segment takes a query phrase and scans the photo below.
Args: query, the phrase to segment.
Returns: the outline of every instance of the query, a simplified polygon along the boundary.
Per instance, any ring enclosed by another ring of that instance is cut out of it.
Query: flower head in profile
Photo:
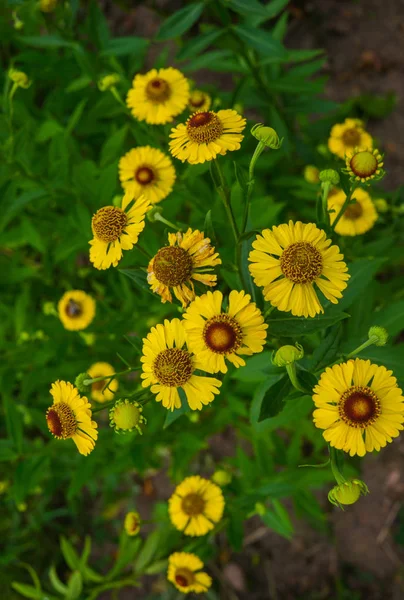
[[[134,117],[140,121],[145,121],[149,124],[164,124],[173,121],[174,117],[182,113],[188,104],[189,96],[189,85],[188,81],[181,72],[176,69],[171,67],[158,70],[154,69],[143,75],[138,73],[134,78],[132,87],[128,93],[126,101]]]
[[[332,127],[328,143],[329,150],[343,160],[346,153],[357,147],[367,147],[371,148],[373,143],[372,137],[364,130],[363,123],[361,120],[348,118],[341,124],[337,124]]]
[[[312,223],[291,222],[263,230],[262,235],[258,235],[253,243],[254,250],[250,251],[249,260],[252,264],[248,266],[257,286],[263,287],[264,298],[281,311],[290,312],[295,316],[313,317],[324,310],[316,293],[315,285],[331,303],[336,304],[342,296],[342,291],[346,288],[349,277],[343,255],[339,253],[339,248],[328,239],[325,232]]]
[[[184,314],[184,326],[186,331],[188,346],[204,366],[205,370],[211,373],[221,372],[226,374],[227,370],[226,359],[237,367],[244,366],[245,362],[241,355],[251,355],[262,351],[265,343],[267,326],[260,311],[254,303],[250,302],[251,297],[243,291],[234,291],[230,292],[227,310],[222,308],[223,300],[223,294],[219,291],[209,292],[195,299]]]
[[[361,188],[357,188],[352,195],[352,199],[357,202],[349,204],[337,224],[335,228],[336,233],[343,236],[351,236],[362,235],[371,229],[377,220],[378,215],[374,205],[368,193]],[[343,190],[335,190],[328,197],[328,208],[330,211],[330,219],[332,225],[346,200],[346,195]]]
[[[182,161],[191,164],[203,163],[214,159],[219,155],[224,155],[229,151],[238,150],[243,139],[242,133],[247,121],[235,111],[230,108],[216,112],[210,111],[196,112],[190,116],[186,123],[182,123],[172,129],[170,136],[172,139],[169,144],[169,148],[172,155]]]
[[[313,398],[316,408],[313,414],[315,426],[324,430],[323,437],[330,445],[351,455],[364,456],[366,452],[378,451],[399,434],[404,427],[404,399],[395,377],[384,367],[358,358],[342,364],[326,368],[314,390]]]
[[[78,331],[87,328],[93,320],[95,315],[96,305],[94,299],[83,291],[79,290],[70,290],[64,294],[58,303],[58,315],[65,329],[72,331]]]
[[[204,593],[211,587],[212,581],[210,576],[201,570],[204,568],[203,562],[194,554],[186,552],[176,552],[169,556],[167,577],[168,581],[172,582],[179,591],[183,593]]]
[[[137,535],[140,532],[141,520],[139,513],[134,511],[130,511],[125,515],[124,524],[124,528],[128,536],[133,537]]]
[[[383,169],[383,157],[377,149],[364,149],[356,148],[347,153],[345,158],[346,164],[346,169],[344,169],[350,176],[351,181],[356,181],[364,183],[374,179],[379,180],[384,176],[385,172]]]
[[[106,206],[98,210],[92,218],[92,226],[93,238],[90,242],[90,260],[94,267],[100,270],[104,270],[112,266],[116,267],[121,259],[123,250],[130,250],[138,242],[139,234],[143,231],[145,224],[145,216],[150,207],[150,201],[144,196],[140,196],[135,202],[133,191],[127,191],[122,200],[122,207],[112,206]]]
[[[115,393],[120,385],[117,378],[110,380],[106,379],[91,383],[91,399],[100,402],[107,402],[113,399]],[[88,370],[89,379],[96,379],[102,377],[108,377],[115,374],[115,370],[109,363],[103,362],[96,362]]]
[[[11,68],[8,72],[8,76],[13,83],[17,86],[22,88],[25,89],[29,88],[32,82],[28,77],[25,72],[21,71]]]
[[[199,476],[190,476],[183,480],[176,488],[169,500],[169,513],[170,519],[175,528],[187,535],[192,536],[202,536],[211,531],[222,518],[225,504],[223,494],[219,486],[206,479]]]
[[[156,204],[165,198],[171,193],[176,177],[175,170],[169,157],[158,149],[146,146],[131,149],[119,160],[119,176],[122,186],[125,190],[133,193],[134,197],[144,195],[152,204]]]
[[[181,302],[183,307],[187,306],[195,297],[193,280],[198,281],[207,286],[216,286],[217,276],[211,273],[213,267],[221,263],[218,253],[215,253],[215,248],[210,245],[210,239],[205,237],[203,232],[189,228],[185,233],[168,234],[169,245],[160,249],[150,262],[148,266],[148,274],[147,278],[152,291],[160,295],[163,303],[172,301],[171,289],[174,293],[175,297]]]
[[[333,504],[343,509],[343,505],[350,505],[356,503],[361,495],[367,495],[369,492],[367,485],[362,481],[358,479],[351,479],[333,487],[328,494],[328,500]]]
[[[191,91],[188,106],[189,111],[193,113],[197,111],[200,112],[204,112],[208,111],[211,105],[211,97],[207,93],[196,89]]]
[[[212,402],[221,385],[219,380],[206,376],[194,374],[197,369],[204,370],[204,366],[197,356],[192,355],[187,348],[183,324],[178,318],[153,327],[143,342],[143,355],[141,359],[143,372],[141,375],[143,388],[151,386],[152,393],[156,395],[156,402],[162,402],[164,407],[170,410],[181,407],[181,400],[178,391],[181,387],[185,394],[189,407],[193,410],[201,410],[203,406]]]
[[[94,449],[98,435],[96,422],[92,420],[91,406],[86,397],[81,397],[78,391],[71,383],[59,380],[52,384],[50,392],[53,398],[53,403],[48,409],[46,415],[46,419],[49,430],[54,437],[58,439],[72,439],[76,445],[80,454],[87,455]]]

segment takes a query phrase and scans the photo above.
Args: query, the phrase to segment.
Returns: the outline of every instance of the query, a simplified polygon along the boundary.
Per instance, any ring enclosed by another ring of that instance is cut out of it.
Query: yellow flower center
[[[47,411],[46,418],[48,427],[50,432],[58,439],[66,439],[71,437],[76,432],[78,423],[74,412],[68,404],[63,402],[53,404]]]
[[[202,514],[204,510],[205,506],[205,501],[201,495],[194,493],[190,493],[183,498],[181,505],[182,509],[188,516],[193,517]]]
[[[378,162],[376,157],[370,150],[366,150],[355,153],[352,157],[350,161],[350,166],[354,174],[359,177],[369,177],[375,174],[378,169]]]
[[[100,208],[93,217],[92,222],[92,227],[97,238],[104,242],[109,243],[118,240],[124,229],[127,224],[127,216],[121,208],[110,206]]]
[[[157,77],[148,82],[146,89],[146,95],[149,100],[157,104],[165,102],[169,98],[171,94],[171,90],[170,86],[167,81],[161,78]]]
[[[160,384],[171,387],[178,387],[184,385],[191,377],[193,373],[193,365],[190,353],[187,351],[177,348],[170,348],[160,352],[155,359],[153,366],[153,373]]]
[[[360,428],[365,428],[377,420],[381,412],[381,406],[378,397],[371,388],[364,386],[353,386],[342,394],[339,405],[339,415],[341,419],[351,427]]]
[[[280,259],[280,263],[281,269],[286,278],[295,283],[312,283],[322,272],[323,263],[321,254],[310,242],[296,242],[287,247],[284,251]]]
[[[224,354],[236,351],[241,346],[243,337],[241,327],[235,319],[226,314],[221,314],[208,320],[204,326],[203,335],[205,343],[212,352],[220,354]]]
[[[363,213],[363,209],[361,204],[359,202],[355,202],[357,203],[348,206],[344,213],[344,217],[351,220],[355,220],[361,217]]]
[[[65,312],[67,316],[73,319],[81,316],[83,311],[81,303],[79,303],[76,301],[70,298],[65,308]]]
[[[154,274],[158,281],[168,286],[175,286],[180,285],[189,280],[192,274],[193,264],[190,254],[183,248],[176,246],[167,246],[159,250],[154,259],[153,266]]]
[[[174,577],[177,584],[182,587],[188,587],[194,583],[195,577],[193,573],[189,569],[185,568],[178,568],[180,569],[176,569],[175,575]]]
[[[222,123],[215,113],[211,112],[198,112],[189,118],[186,126],[188,135],[190,139],[198,144],[209,143],[214,141],[220,137],[223,131],[223,127]]]
[[[347,146],[357,146],[360,142],[361,136],[360,131],[356,128],[349,128],[343,133],[342,138],[343,143]]]
[[[197,108],[202,107],[205,101],[205,95],[204,93],[199,91],[194,91],[196,92],[193,92],[190,98],[189,103],[192,107]]]
[[[116,404],[113,411],[113,417],[112,417],[116,427],[123,430],[130,430],[136,427],[139,423],[141,419],[141,412],[138,406],[129,402],[121,402],[123,403]]]
[[[154,173],[152,169],[148,167],[143,166],[143,167],[138,168],[136,172],[135,173],[135,179],[142,185],[146,185],[152,182],[154,178]]]

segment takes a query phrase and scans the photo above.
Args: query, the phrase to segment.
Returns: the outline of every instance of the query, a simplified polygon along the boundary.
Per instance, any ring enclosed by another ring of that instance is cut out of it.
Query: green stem
[[[300,385],[298,381],[295,363],[290,363],[292,364],[286,365],[286,370],[289,376],[290,380],[292,384],[295,389],[301,392],[306,393],[305,391]]]
[[[156,212],[155,216],[154,214],[154,219],[163,223],[176,230],[177,231],[181,231],[181,228],[164,218],[160,213]]]
[[[331,230],[334,231],[337,225],[351,201],[353,193],[354,192],[356,188],[351,188],[349,193],[336,218],[331,226]]]
[[[346,480],[341,471],[338,463],[340,462],[338,458],[338,451],[334,448],[330,446],[329,448],[331,469],[334,477],[338,485],[344,484]]]
[[[321,222],[319,223],[324,223],[326,230],[329,231],[330,227],[330,214],[328,210],[328,198],[329,192],[332,186],[332,185],[329,181],[322,183],[321,190],[320,206],[317,211],[317,216]]]
[[[220,187],[217,187],[217,190],[221,198],[232,228],[233,233],[236,243],[238,242],[239,236],[238,226],[237,226],[231,205],[230,191],[226,183],[221,166],[219,160],[215,159],[215,163],[220,181]],[[216,186],[216,182],[214,181],[214,182]]]
[[[135,245],[135,249],[136,248],[150,261],[152,257],[139,243],[138,241]]]
[[[121,372],[120,372],[112,374],[113,375],[102,376],[95,378],[90,379],[86,379],[83,381],[83,385],[87,386],[100,381],[107,379],[111,380],[115,378],[135,370],[136,369],[131,367]]]
[[[259,157],[265,148],[265,144],[259,141],[250,162],[249,169],[249,178],[247,184],[246,200],[245,201],[244,212],[241,230],[242,235],[245,231],[248,221],[250,202],[252,193],[255,182],[254,177],[254,173],[255,165]]]
[[[118,91],[115,86],[114,86],[110,88],[110,90],[112,94],[119,104],[124,107],[127,112],[128,110],[128,108],[126,104],[122,99]]]
[[[376,336],[372,336],[362,344],[352,351],[347,355],[347,358],[350,358],[355,355],[359,353],[366,348],[378,341],[378,337]]]

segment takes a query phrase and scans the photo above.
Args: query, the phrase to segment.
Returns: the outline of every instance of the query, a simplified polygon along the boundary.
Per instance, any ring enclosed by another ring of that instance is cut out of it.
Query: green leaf
[[[144,291],[148,291],[152,295],[154,296],[154,294],[151,290],[147,282],[146,273],[139,268],[137,269],[118,269],[118,272],[123,274],[128,277],[133,281],[134,281],[137,287]]]
[[[77,91],[79,91],[87,87],[91,84],[92,80],[90,76],[85,75],[75,79],[66,87],[65,92],[67,93],[71,93]]]
[[[275,383],[265,389],[266,383],[262,387],[262,392],[258,391],[257,394],[262,396],[261,406],[258,421],[259,422],[277,415],[282,410],[285,399],[293,388],[288,375],[286,374]]]
[[[55,120],[51,119],[46,121],[42,123],[37,132],[35,139],[37,143],[42,143],[47,141],[52,138],[56,134],[64,131],[63,127]]]
[[[204,7],[204,2],[196,2],[198,3],[193,3],[175,12],[163,22],[156,36],[156,41],[163,41],[175,38],[180,36],[190,29],[199,18]]]
[[[331,363],[335,359],[340,343],[342,335],[342,330],[341,323],[339,323],[334,327],[333,327],[320,344],[315,349],[312,356],[310,364],[313,370],[321,369]]]
[[[277,500],[272,500],[272,504],[274,511],[268,508],[264,515],[261,516],[261,518],[266,525],[271,529],[283,537],[290,540],[294,532],[294,529],[289,517],[288,513],[281,503]]]
[[[348,264],[348,271],[350,275],[347,288],[343,292],[343,296],[337,305],[332,306],[328,303],[329,308],[327,313],[333,314],[338,311],[348,309],[356,299],[359,296],[364,293],[364,291],[367,286],[373,279],[387,258],[381,258],[367,259],[367,258],[356,260],[355,262]]]
[[[127,135],[128,129],[127,125],[125,125],[108,137],[107,141],[106,141],[101,150],[100,163],[101,169],[119,158],[122,154],[122,150],[125,146],[125,140]]]
[[[296,337],[313,333],[328,328],[336,323],[349,317],[349,314],[342,312],[336,312],[331,315],[329,311],[312,318],[297,317],[283,312],[278,311],[272,313],[270,318],[266,320],[269,326],[270,333],[275,336]]]
[[[229,0],[224,3],[227,7],[236,12],[240,14],[249,16],[252,15],[256,15],[261,16],[266,18],[268,13],[267,12],[266,6],[262,5],[258,0]]]
[[[135,573],[143,573],[145,569],[151,562],[157,551],[159,547],[160,541],[160,533],[158,529],[150,534],[147,538],[138,556],[137,560],[135,564]]]
[[[13,442],[18,453],[22,453],[23,431],[23,418],[21,413],[17,410],[17,406],[15,400],[5,393],[3,396],[3,403],[5,415],[6,426],[8,435]]]
[[[17,40],[22,43],[33,47],[40,48],[54,48],[69,47],[73,48],[78,45],[74,42],[68,41],[56,34],[51,35],[41,36],[23,36],[17,37]]]
[[[67,586],[63,584],[59,578],[54,565],[52,565],[49,570],[48,573],[50,581],[54,589],[58,592],[64,596],[67,590]]]
[[[385,328],[390,336],[394,336],[404,330],[404,300],[401,300],[383,308],[380,312],[373,313],[372,323]]]
[[[193,38],[189,41],[187,41],[177,54],[176,59],[181,62],[182,61],[188,60],[198,56],[215,41],[221,36],[223,35],[223,29],[215,29],[204,34],[201,34]]]
[[[243,191],[245,193],[247,189],[247,183],[248,179],[247,172],[240,167],[235,160],[233,163],[235,172],[235,176],[238,183],[240,187]]]
[[[65,560],[71,570],[75,570],[79,568],[80,564],[80,560],[78,555],[76,551],[73,547],[71,543],[63,536],[61,536],[60,541],[60,547]]]
[[[114,56],[114,57],[134,54],[138,55],[144,53],[149,43],[149,41],[145,38],[133,36],[129,37],[121,37],[108,40],[104,48],[101,53],[101,56]]]
[[[206,214],[204,224],[204,229],[203,229],[205,236],[207,236],[211,241],[213,245],[216,245],[216,237],[212,220],[211,210],[210,208]]]
[[[32,599],[41,600],[43,599],[43,592],[42,592],[34,587],[29,585],[16,582],[12,582],[12,588],[23,596],[23,597]]]
[[[244,536],[244,530],[243,523],[244,525],[245,516],[240,510],[235,507],[229,513],[229,523],[227,529],[227,533],[228,541],[230,545],[235,552],[240,552],[242,548]]]
[[[73,113],[70,117],[66,127],[66,133],[70,135],[80,120],[83,113],[86,105],[88,101],[88,98],[84,98],[76,107]]]
[[[160,573],[167,570],[167,566],[168,562],[167,559],[163,559],[153,563],[145,569],[145,574],[150,575],[152,575]]]
[[[303,388],[304,392],[310,395],[312,394],[313,387],[318,383],[316,376],[310,372],[298,366],[296,370],[296,373],[299,384]]]
[[[67,594],[66,592],[65,600],[77,600],[80,596],[82,591],[83,585],[82,577],[80,571],[74,571],[70,577],[68,584]]]
[[[188,404],[186,396],[182,389],[182,388],[177,389],[181,399],[181,407],[172,411],[168,409],[167,413],[163,428],[165,429],[167,428],[180,417],[191,410]]]
[[[13,445],[10,441],[6,440],[0,440],[0,462],[10,462],[14,460],[18,457],[18,455],[13,447]]]
[[[140,537],[136,537],[134,538],[127,535],[125,531],[122,531],[119,542],[118,554],[112,569],[108,573],[106,577],[109,580],[115,579],[129,564],[133,562],[139,551],[142,541]]]
[[[286,54],[286,50],[279,41],[273,38],[269,32],[244,25],[238,25],[233,28],[238,37],[249,46],[255,49],[267,57],[267,62],[278,62],[284,58]]]
[[[7,207],[3,205],[2,214],[0,220],[0,230],[1,232],[11,219],[23,209],[26,205],[47,195],[46,190],[40,187],[37,187],[32,189],[21,194],[16,194],[13,198],[11,202]]]

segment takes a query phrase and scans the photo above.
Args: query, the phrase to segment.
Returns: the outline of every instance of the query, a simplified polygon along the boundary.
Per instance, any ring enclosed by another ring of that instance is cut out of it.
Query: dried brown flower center
[[[243,337],[241,326],[239,324],[235,319],[227,314],[221,314],[206,321],[203,332],[204,341],[207,346],[213,353],[224,354],[236,351],[241,346]]]
[[[283,274],[290,280],[295,283],[312,283],[322,272],[323,263],[321,254],[310,242],[296,242],[287,247],[284,251],[280,259],[280,264]]]
[[[116,241],[122,233],[127,223],[127,216],[121,208],[110,206],[100,208],[93,217],[92,222],[92,228],[97,238],[104,242],[109,243]]]
[[[155,359],[153,366],[153,373],[160,384],[171,387],[178,387],[184,385],[191,377],[193,373],[193,365],[190,353],[187,351],[177,348],[170,348],[160,352]]]
[[[180,586],[184,587],[188,587],[194,583],[195,579],[193,572],[186,568],[180,568],[176,570],[175,575],[175,582]]]
[[[81,316],[83,312],[82,305],[78,302],[70,298],[65,308],[65,312],[68,317],[72,318],[76,318]]]
[[[351,220],[355,220],[362,216],[363,212],[363,210],[362,206],[359,202],[355,202],[357,203],[348,206],[344,213],[344,217]]]
[[[157,77],[148,82],[146,89],[146,95],[148,99],[155,103],[163,103],[169,98],[171,94],[171,90],[170,86],[167,81],[161,78]]]
[[[342,394],[339,404],[339,416],[343,421],[352,427],[359,428],[365,428],[376,421],[381,412],[381,405],[378,397],[372,389],[366,386],[353,386]]]
[[[354,174],[360,177],[369,177],[375,174],[378,169],[378,163],[377,159],[374,154],[370,151],[362,151],[354,154],[350,161],[350,166]]]
[[[50,432],[57,438],[62,439],[66,439],[72,436],[77,431],[77,422],[75,414],[69,405],[63,402],[59,402],[54,404],[47,410],[46,417],[48,427]]]
[[[193,264],[190,254],[183,248],[176,246],[167,246],[159,250],[154,259],[153,264],[154,273],[158,281],[168,286],[177,286],[189,280],[192,274]]]
[[[359,130],[356,128],[350,128],[345,131],[342,136],[343,143],[347,146],[357,146],[360,142],[361,136]]]
[[[188,135],[191,140],[199,144],[208,143],[214,141],[220,137],[223,131],[223,127],[222,123],[215,113],[211,112],[199,112],[191,116],[186,125]]]
[[[154,180],[154,173],[152,169],[148,167],[139,167],[135,173],[135,179],[142,185],[146,185],[150,183]]]
[[[201,495],[194,493],[190,493],[183,498],[181,505],[183,510],[186,514],[190,516],[194,516],[202,514],[204,510],[205,506],[205,501]]]

